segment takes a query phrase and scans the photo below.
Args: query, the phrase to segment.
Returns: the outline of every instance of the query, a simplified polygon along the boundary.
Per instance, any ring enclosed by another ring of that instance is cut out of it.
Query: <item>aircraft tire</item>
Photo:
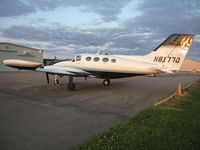
[[[55,85],[59,84],[59,80],[57,79],[55,79],[54,83]]]
[[[103,79],[103,85],[105,86],[109,86],[110,84],[110,80],[109,79],[105,79],[104,81]]]

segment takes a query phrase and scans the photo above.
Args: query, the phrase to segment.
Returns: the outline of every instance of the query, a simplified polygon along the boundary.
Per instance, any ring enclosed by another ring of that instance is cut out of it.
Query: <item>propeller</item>
[[[49,85],[49,74],[47,72],[46,75],[47,82]]]

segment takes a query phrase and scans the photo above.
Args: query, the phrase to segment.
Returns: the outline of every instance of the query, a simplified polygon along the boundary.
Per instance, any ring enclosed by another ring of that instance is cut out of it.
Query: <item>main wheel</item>
[[[105,86],[109,86],[110,84],[110,80],[108,79],[107,79],[103,80],[104,87]]]
[[[68,88],[70,91],[74,91],[75,89],[76,88],[74,83],[73,82],[68,84]]]

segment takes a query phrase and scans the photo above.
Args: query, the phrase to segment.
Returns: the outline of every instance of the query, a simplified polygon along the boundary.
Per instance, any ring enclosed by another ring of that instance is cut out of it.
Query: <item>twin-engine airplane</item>
[[[103,84],[107,87],[110,83],[110,79],[127,77],[152,74],[168,73],[177,72],[180,68],[191,45],[195,35],[181,34],[172,34],[152,52],[148,54],[143,56],[129,55],[111,55],[96,53],[98,54],[79,54],[74,57],[71,61],[62,61],[49,66],[43,66],[42,64],[34,62],[21,60],[16,60],[12,59],[4,60],[3,63],[8,66],[20,69],[40,71],[46,73],[47,82],[49,83],[49,75],[56,75],[60,77],[65,76],[69,76],[69,80],[68,87],[69,90],[75,90],[75,85],[73,81],[73,77],[94,77],[104,79]],[[58,82],[58,79],[56,77],[55,82]]]

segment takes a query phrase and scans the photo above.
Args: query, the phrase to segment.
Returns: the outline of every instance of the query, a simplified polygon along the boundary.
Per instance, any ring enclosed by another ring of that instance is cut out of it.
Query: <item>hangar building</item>
[[[24,46],[8,43],[4,43],[0,42],[0,71],[14,71],[18,70],[10,67],[8,67],[3,64],[3,60],[8,59],[19,59],[31,61],[42,63],[43,63],[43,50],[41,50]]]

